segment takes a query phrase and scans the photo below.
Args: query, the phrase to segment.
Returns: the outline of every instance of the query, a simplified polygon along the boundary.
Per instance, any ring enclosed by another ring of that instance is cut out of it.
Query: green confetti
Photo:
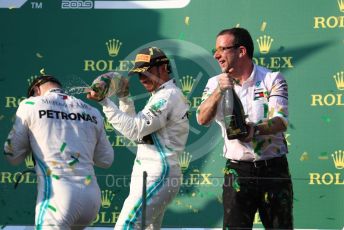
[[[59,180],[61,178],[57,175],[52,174],[51,176],[55,179]]]
[[[268,104],[264,103],[263,105],[264,109],[264,118],[267,118],[268,116]]]
[[[283,117],[287,117],[287,116],[284,112],[280,111],[278,111],[277,114],[279,114],[283,116]]]
[[[327,123],[330,123],[331,122],[331,118],[327,116],[322,116],[323,121]]]
[[[240,185],[239,185],[237,180],[238,176],[238,172],[237,174],[236,170],[232,169],[230,169],[229,168],[228,173],[233,175],[233,179],[232,186],[236,191],[237,192],[241,191],[240,190]]]
[[[64,142],[60,148],[60,152],[63,152],[67,144]]]
[[[323,160],[328,160],[329,156],[328,158],[328,153],[326,152],[321,152],[319,157],[318,158],[318,159]]]
[[[56,208],[49,204],[48,207],[49,208],[53,211],[56,212],[58,210]]]
[[[255,140],[253,140],[254,152],[258,154],[259,156],[261,153],[261,151],[265,141],[263,140],[258,142]]]
[[[34,105],[35,103],[31,101],[28,101],[24,104],[27,104]]]
[[[87,185],[89,185],[90,184],[92,180],[92,176],[90,175],[89,174],[86,178],[84,183]]]
[[[68,161],[68,165],[71,166],[72,166],[78,162],[80,161],[78,159],[74,159],[70,161]]]
[[[136,162],[140,165],[141,165],[140,159],[139,161],[137,158]]]

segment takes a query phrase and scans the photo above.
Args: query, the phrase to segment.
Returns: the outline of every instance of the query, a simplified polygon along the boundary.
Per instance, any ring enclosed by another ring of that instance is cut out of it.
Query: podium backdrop
[[[172,60],[173,76],[190,102],[191,128],[187,146],[180,160],[183,173],[183,185],[178,195],[165,213],[163,228],[191,228],[195,227],[212,228],[222,227],[222,185],[225,160],[222,156],[222,142],[219,127],[215,124],[209,127],[201,127],[196,123],[195,113],[208,78],[221,72],[210,51],[214,47],[216,34],[222,29],[238,26],[246,28],[250,31],[255,43],[254,62],[284,74],[289,85],[290,124],[286,133],[289,151],[288,157],[294,185],[294,210],[295,228],[318,229],[341,229],[344,225],[344,141],[343,107],[344,103],[344,0],[259,0],[196,0],[134,1],[56,0],[52,1],[32,0],[0,0],[0,142],[4,143],[11,128],[15,112],[21,100],[25,98],[28,85],[33,78],[43,73],[57,76],[67,88],[89,85],[98,74],[114,70],[126,76],[133,65],[135,50],[152,45],[162,48]],[[135,156],[136,144],[115,131],[105,122],[107,132],[116,154],[114,163],[110,169],[96,171],[102,194],[102,206],[92,226],[113,227],[129,190],[130,175]],[[2,158],[0,165],[0,226],[19,225],[28,226],[34,224],[34,209],[36,194],[36,175],[28,173],[19,180],[19,172],[33,167],[32,159],[28,157],[24,164],[14,168]],[[132,77],[130,81],[130,91],[134,98],[137,110],[143,107],[149,96],[136,78]],[[255,227],[262,227],[258,215],[255,221]],[[77,97],[87,100],[84,94],[78,94]],[[14,189],[15,181],[19,182],[18,188]],[[100,109],[98,104],[90,102]]]

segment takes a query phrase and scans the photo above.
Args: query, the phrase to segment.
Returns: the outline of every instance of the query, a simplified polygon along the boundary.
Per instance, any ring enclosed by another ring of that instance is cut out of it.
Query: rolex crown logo
[[[333,161],[335,166],[335,168],[340,169],[344,169],[344,151],[340,150],[336,151],[335,150],[334,154],[332,154]]]
[[[336,73],[333,77],[335,80],[336,85],[338,90],[344,90],[344,71],[343,71]]]
[[[32,169],[30,168],[34,168],[34,163],[32,153],[30,154],[27,156],[26,156],[25,160],[25,164],[27,168]]]
[[[189,154],[189,152],[185,152],[184,150],[183,154],[181,154],[179,158],[179,162],[181,169],[183,172],[187,170],[191,161],[192,155]]]
[[[265,36],[260,36],[258,40],[257,38],[257,41],[259,48],[260,53],[264,54],[269,53],[272,43],[275,40],[269,36],[263,35]]]
[[[122,44],[123,43],[118,40],[114,39],[107,41],[106,44],[109,56],[114,57],[118,55],[120,49]]]
[[[115,195],[111,190],[102,190],[101,193],[101,206],[104,208],[109,208],[111,205],[111,203]]]
[[[195,78],[194,80],[193,77],[189,75],[185,75],[187,76],[183,76],[181,80],[180,78],[181,88],[182,86],[182,91],[186,97],[192,90],[193,86],[195,82]]]
[[[340,11],[343,12],[344,12],[344,0],[337,0],[339,8]]]
[[[32,85],[30,84],[39,76],[35,75],[33,76],[31,76],[27,79],[28,85]]]

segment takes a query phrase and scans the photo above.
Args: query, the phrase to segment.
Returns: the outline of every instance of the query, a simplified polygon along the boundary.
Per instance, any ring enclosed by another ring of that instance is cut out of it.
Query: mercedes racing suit
[[[114,128],[130,139],[139,141],[136,158],[131,177],[130,193],[125,201],[118,220],[114,229],[140,229],[141,224],[142,204],[142,179],[143,171],[147,171],[147,192],[146,227],[149,229],[160,229],[164,213],[167,206],[178,193],[181,183],[181,172],[178,160],[178,156],[184,149],[187,140],[189,129],[188,113],[189,107],[185,98],[180,89],[170,80],[162,85],[153,93],[148,102],[142,111],[136,115],[132,99],[126,98],[120,100],[120,110],[114,103],[108,99],[101,101],[105,115]]]
[[[17,111],[14,126],[10,132],[4,148],[7,159],[13,164],[19,164],[32,151],[34,159],[36,163],[35,168],[37,174],[38,190],[38,195],[36,204],[35,223],[37,229],[81,229],[90,223],[96,216],[100,207],[101,197],[93,166],[95,165],[105,168],[112,164],[114,156],[113,150],[106,136],[103,124],[103,118],[98,110],[78,99],[67,95],[60,89],[50,89],[44,96],[31,97],[21,102]]]

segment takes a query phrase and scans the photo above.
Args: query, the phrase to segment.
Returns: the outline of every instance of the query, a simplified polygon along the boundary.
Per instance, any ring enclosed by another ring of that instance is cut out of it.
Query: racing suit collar
[[[64,90],[60,88],[51,88],[53,89],[49,89],[47,92],[46,91],[44,95],[51,93],[64,93]]]
[[[153,95],[159,91],[159,90],[172,86],[172,84],[175,84],[175,81],[172,79],[169,80],[163,84],[153,92],[152,91],[152,95]]]

